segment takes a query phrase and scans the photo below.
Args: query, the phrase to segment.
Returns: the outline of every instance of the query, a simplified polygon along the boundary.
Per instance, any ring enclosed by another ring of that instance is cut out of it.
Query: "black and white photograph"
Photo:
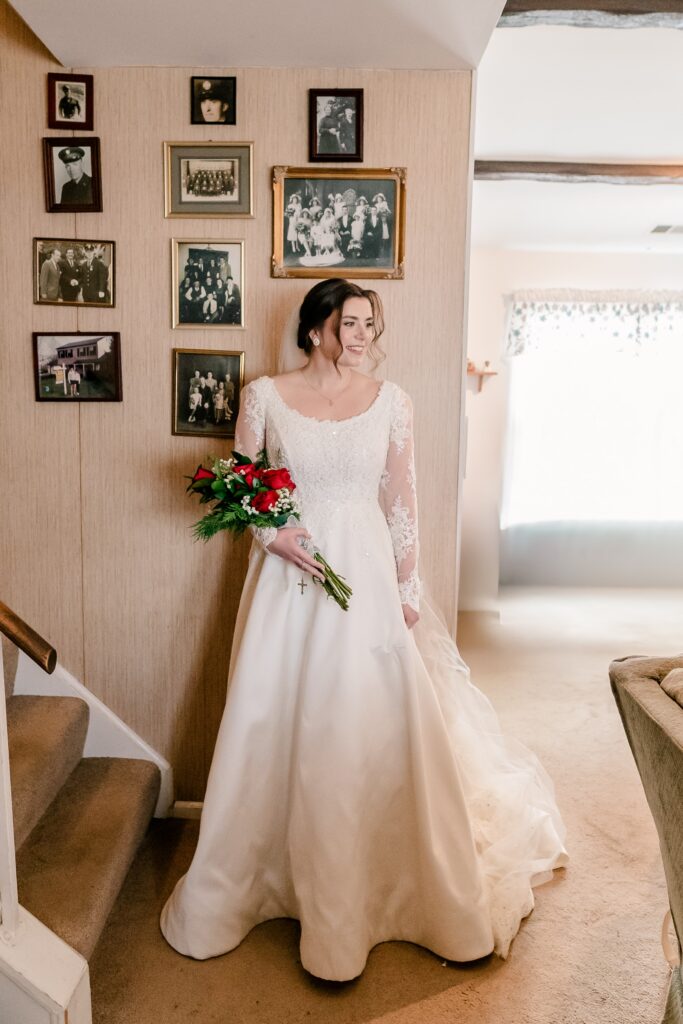
[[[33,347],[36,399],[40,401],[122,401],[120,346],[120,335],[115,333],[55,332],[53,333],[33,333]]]
[[[234,437],[244,373],[244,351],[218,351],[203,349],[173,349],[173,405],[172,434],[177,435],[224,437]]]
[[[309,162],[363,162],[363,89],[309,89]]]
[[[236,77],[212,77],[192,76],[191,81],[191,124],[236,124]]]
[[[165,185],[165,217],[250,217],[252,213],[252,143],[223,143],[210,141],[201,143],[164,143]]]
[[[47,73],[48,91],[48,128],[68,128],[93,131],[93,76],[63,73]]]
[[[114,306],[115,262],[115,243],[111,241],[50,238],[34,238],[34,303],[110,307]]]
[[[225,241],[181,240],[173,239],[172,244],[172,280],[173,296],[172,327],[177,328],[244,328],[244,241]]]
[[[347,277],[403,277],[403,260],[405,172],[401,169],[378,171],[315,171],[279,167],[274,170],[274,233],[273,276],[280,277],[342,276]]]
[[[43,139],[46,200],[47,212],[98,212],[102,210],[101,181],[99,139],[94,137],[49,137]]]

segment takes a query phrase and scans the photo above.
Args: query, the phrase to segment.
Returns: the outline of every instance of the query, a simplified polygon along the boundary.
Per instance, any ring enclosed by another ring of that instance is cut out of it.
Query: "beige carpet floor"
[[[298,961],[298,924],[282,919],[255,928],[237,950],[211,961],[197,962],[179,956],[165,944],[158,929],[158,914],[169,891],[190,860],[196,836],[196,823],[173,820],[154,823],[90,964],[95,1024],[488,1024],[655,1024],[659,1021],[668,977],[658,940],[666,897],[655,832],[608,685],[607,670],[610,659],[635,653],[674,654],[683,650],[683,592],[521,590],[504,593],[500,620],[462,615],[458,642],[478,684],[492,698],[506,727],[536,750],[553,777],[569,831],[571,865],[537,892],[537,907],[523,925],[506,962],[493,957],[467,967],[444,962],[427,951],[405,943],[386,943],[374,949],[362,978],[347,984],[322,983],[305,974]]]

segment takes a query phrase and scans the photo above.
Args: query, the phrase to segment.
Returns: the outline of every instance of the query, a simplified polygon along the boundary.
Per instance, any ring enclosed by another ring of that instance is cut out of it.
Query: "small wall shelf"
[[[481,392],[483,386],[484,380],[489,377],[497,375],[498,371],[492,370],[489,361],[485,361],[483,367],[477,367],[472,360],[468,360],[467,365],[467,376],[478,377],[478,382],[477,393]]]

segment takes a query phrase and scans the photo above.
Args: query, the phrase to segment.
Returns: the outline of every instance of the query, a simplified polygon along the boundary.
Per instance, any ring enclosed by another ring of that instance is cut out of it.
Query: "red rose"
[[[235,470],[238,474],[243,476],[248,487],[252,488],[255,479],[260,479],[262,471],[257,470],[252,462],[235,468]]]
[[[266,512],[270,510],[277,501],[279,496],[275,490],[261,491],[252,498],[251,504],[258,512]]]
[[[212,481],[218,478],[217,477],[216,474],[200,466],[197,470],[195,474],[192,479],[193,484],[199,481],[204,480],[208,480]]]
[[[261,477],[262,481],[269,487],[274,489],[287,488],[291,491],[295,490],[295,485],[287,469],[283,468],[280,469],[269,469],[262,472]]]

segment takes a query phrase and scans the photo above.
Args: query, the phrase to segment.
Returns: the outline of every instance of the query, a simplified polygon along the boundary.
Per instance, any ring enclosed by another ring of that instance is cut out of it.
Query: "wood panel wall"
[[[0,404],[0,597],[57,646],[61,662],[174,763],[179,799],[201,799],[223,703],[232,630],[247,558],[247,544],[220,537],[204,548],[191,543],[189,529],[198,512],[185,495],[183,479],[210,450],[212,442],[170,435],[172,347],[245,349],[247,380],[274,371],[280,334],[311,282],[271,279],[271,167],[275,164],[304,165],[307,161],[307,88],[327,85],[365,88],[365,166],[407,166],[406,280],[376,285],[386,306],[385,362],[380,371],[409,390],[416,407],[423,573],[449,621],[455,621],[456,510],[469,160],[471,74],[464,72],[438,72],[254,69],[237,71],[238,125],[233,127],[192,126],[189,122],[189,76],[211,69],[157,68],[95,69],[95,132],[101,140],[104,212],[97,214],[45,214],[40,142],[46,130],[46,74],[59,66],[5,2],[0,0],[2,230],[0,252],[4,297],[0,344],[0,373],[5,398]],[[254,219],[176,220],[163,217],[162,141],[212,139],[254,142]],[[170,238],[245,239],[246,330],[171,330]],[[63,405],[35,403],[32,376],[32,330],[121,331],[124,400],[121,404]],[[117,296],[114,310],[32,305],[32,236],[71,236],[114,240],[117,246]]]

